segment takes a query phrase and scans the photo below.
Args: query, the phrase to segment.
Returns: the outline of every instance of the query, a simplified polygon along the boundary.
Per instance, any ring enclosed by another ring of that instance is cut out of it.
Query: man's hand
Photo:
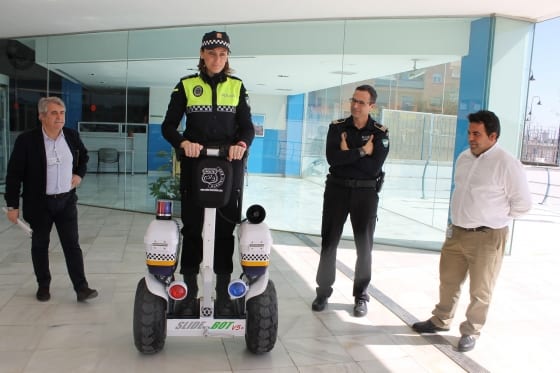
[[[78,175],[74,174],[72,175],[71,186],[73,188],[77,188],[80,184],[82,180],[82,178]]]
[[[344,151],[349,150],[349,148],[346,141],[347,136],[346,132],[342,132],[341,137],[340,149]]]
[[[232,145],[229,147],[229,151],[227,159],[230,161],[235,160],[241,160],[243,157],[246,150],[246,147],[239,145]]]
[[[373,154],[374,148],[373,142],[374,136],[372,135],[370,135],[367,142],[362,147],[366,154],[370,156]]]
[[[200,156],[200,152],[203,148],[204,147],[200,144],[191,142],[187,140],[181,142],[180,146],[184,151],[185,156],[191,158],[197,158]]]
[[[17,224],[17,221],[19,217],[19,209],[17,209],[7,210],[6,214],[9,221],[15,224]]]

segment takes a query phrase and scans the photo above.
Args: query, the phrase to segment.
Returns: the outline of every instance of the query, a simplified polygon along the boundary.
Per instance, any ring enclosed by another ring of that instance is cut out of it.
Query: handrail
[[[547,172],[547,183],[545,192],[543,200],[539,203],[539,204],[543,205],[548,197],[549,192],[550,188],[550,170],[547,166],[545,169]]]

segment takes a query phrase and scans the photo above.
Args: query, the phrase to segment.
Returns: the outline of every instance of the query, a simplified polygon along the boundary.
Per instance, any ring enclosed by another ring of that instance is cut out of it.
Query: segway
[[[238,249],[242,271],[240,277],[230,282],[228,292],[233,304],[234,316],[221,317],[215,313],[215,300],[213,296],[213,267],[216,214],[218,207],[227,204],[232,183],[231,163],[226,160],[227,148],[207,149],[199,159],[195,174],[201,179],[195,191],[204,208],[203,239],[203,258],[200,269],[202,294],[197,300],[199,311],[195,316],[183,316],[174,313],[175,303],[185,299],[189,290],[184,282],[174,277],[182,242],[180,223],[172,218],[172,201],[159,199],[156,203],[156,215],[147,228],[144,239],[146,253],[147,273],[138,283],[135,296],[133,322],[133,337],[136,348],[143,354],[153,354],[162,350],[167,336],[216,337],[244,336],[248,350],[256,354],[268,352],[274,347],[277,338],[278,318],[278,305],[275,287],[269,276],[268,268],[272,243],[271,231],[264,222],[265,211],[259,204],[249,207],[246,214],[247,218],[237,226]]]

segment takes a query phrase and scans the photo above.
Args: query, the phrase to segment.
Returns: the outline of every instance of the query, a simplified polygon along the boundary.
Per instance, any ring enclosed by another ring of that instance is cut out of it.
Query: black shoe
[[[217,316],[223,317],[227,317],[234,316],[235,314],[234,305],[231,299],[227,298],[218,298],[215,303],[216,315]]]
[[[36,296],[37,300],[43,302],[50,300],[50,296],[49,287],[39,287],[37,291]]]
[[[198,303],[196,298],[187,298],[182,300],[175,303],[174,314],[178,316],[183,316],[190,317],[197,316],[198,312]]]
[[[353,313],[355,317],[362,317],[366,315],[367,315],[368,310],[367,309],[367,301],[362,299],[357,299],[354,306]]]
[[[318,295],[314,300],[312,304],[312,310],[315,311],[319,312],[324,310],[326,307],[328,303],[328,296]]]
[[[412,325],[412,329],[419,333],[435,333],[439,331],[447,331],[450,329],[448,328],[437,327],[429,318],[428,320],[420,322],[417,322]]]
[[[89,288],[88,286],[77,291],[77,301],[79,302],[83,302],[90,299],[97,298],[98,294],[97,290]]]
[[[458,343],[457,350],[460,352],[465,352],[470,351],[475,348],[476,341],[475,337],[471,335],[462,335]]]

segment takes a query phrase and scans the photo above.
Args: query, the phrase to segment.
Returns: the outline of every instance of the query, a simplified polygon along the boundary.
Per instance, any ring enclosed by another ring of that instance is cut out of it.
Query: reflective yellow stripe
[[[259,267],[268,266],[269,262],[270,261],[241,261],[242,266],[255,267]]]
[[[175,263],[175,261],[167,261],[155,260],[151,260],[147,259],[146,261],[147,265],[158,266],[173,266]]]

